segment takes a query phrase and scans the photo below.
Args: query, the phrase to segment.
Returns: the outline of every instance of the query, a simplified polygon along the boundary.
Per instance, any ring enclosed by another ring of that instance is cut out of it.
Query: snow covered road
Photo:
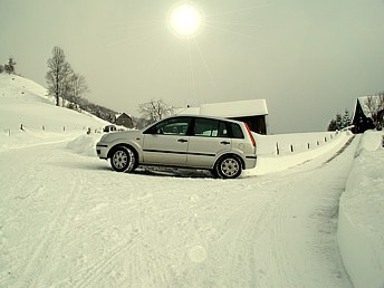
[[[337,247],[336,235],[338,204],[352,163],[357,140],[333,159],[340,147],[303,165],[278,173],[227,181],[201,177],[195,178],[148,175],[144,173],[122,174],[112,172],[107,164],[95,158],[75,154],[60,143],[0,152],[1,181],[0,224],[0,287],[352,287],[343,267]]]

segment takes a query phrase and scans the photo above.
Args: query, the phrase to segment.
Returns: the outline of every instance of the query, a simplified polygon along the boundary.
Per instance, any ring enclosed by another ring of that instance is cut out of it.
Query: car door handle
[[[185,143],[189,141],[185,139],[184,139],[179,139],[176,141],[183,143]]]
[[[221,141],[220,144],[227,145],[231,144],[230,143],[229,141]]]

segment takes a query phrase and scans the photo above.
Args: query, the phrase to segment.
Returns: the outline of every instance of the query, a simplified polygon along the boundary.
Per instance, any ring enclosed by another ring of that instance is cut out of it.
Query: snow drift
[[[384,133],[368,131],[362,137],[359,146],[356,151],[356,156],[353,167],[348,179],[345,191],[340,200],[338,232],[338,240],[343,260],[346,268],[355,286],[359,288],[378,288],[384,287],[384,185],[384,150],[381,146],[383,141]]]

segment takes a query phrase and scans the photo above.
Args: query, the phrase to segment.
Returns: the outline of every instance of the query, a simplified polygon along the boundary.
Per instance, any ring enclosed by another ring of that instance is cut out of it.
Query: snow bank
[[[346,268],[356,288],[384,287],[384,149],[381,147],[384,135],[384,132],[376,132],[368,131],[362,137],[359,146],[356,152],[356,158],[349,177],[347,181],[346,190],[340,200],[338,232],[338,240],[343,260]]]
[[[299,153],[314,149],[329,143],[333,141],[340,133],[336,134],[335,132],[317,132],[313,133],[306,133],[288,134],[266,135],[262,135],[253,133],[257,143],[257,150],[258,155],[268,156],[281,155],[290,155],[293,153]]]
[[[257,152],[258,158],[256,168],[244,171],[246,175],[260,175],[282,171],[306,162],[326,154],[331,151],[337,152],[338,150],[342,148],[351,136],[349,132],[341,132],[337,134],[329,132],[325,132],[321,133],[305,133],[297,134],[263,135],[255,134],[257,145]],[[276,143],[280,143],[280,148],[286,147],[286,149],[280,150],[280,154],[276,156]],[[294,152],[287,152],[289,145],[294,145]],[[310,147],[308,150],[308,143],[310,143]],[[319,146],[316,144],[319,140]]]
[[[23,148],[40,145],[50,144],[62,142],[67,141],[72,138],[79,133],[73,133],[63,132],[59,133],[39,131],[32,129],[25,129],[24,131],[18,130],[10,130],[6,129],[4,130],[0,130],[0,152],[12,149],[18,149]]]
[[[71,150],[75,153],[86,156],[97,156],[96,151],[96,144],[100,139],[102,135],[103,134],[88,134],[90,135],[85,134],[78,137],[74,139],[67,144],[67,148]]]

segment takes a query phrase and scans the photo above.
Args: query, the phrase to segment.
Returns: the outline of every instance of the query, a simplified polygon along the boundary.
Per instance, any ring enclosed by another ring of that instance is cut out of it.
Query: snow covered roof
[[[240,117],[249,116],[264,115],[268,115],[268,111],[265,99],[255,99],[251,100],[247,100],[227,102],[215,103],[203,104],[199,107],[190,107],[178,109],[176,110],[176,114],[181,115],[186,115],[184,114],[193,115],[205,115],[221,117]]]
[[[129,117],[130,118],[131,118],[133,117],[129,114],[122,112],[124,113],[119,113],[115,114],[115,119],[118,119],[120,116],[125,115]]]

